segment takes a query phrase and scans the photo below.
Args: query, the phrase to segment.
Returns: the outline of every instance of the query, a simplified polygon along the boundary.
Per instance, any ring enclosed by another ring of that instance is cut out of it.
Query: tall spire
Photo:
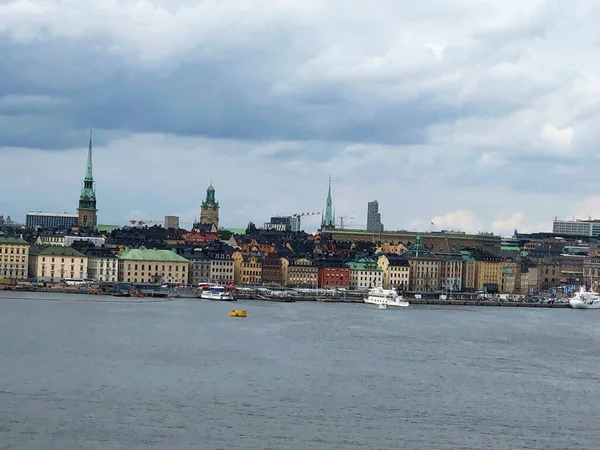
[[[85,179],[86,180],[93,180],[92,161],[92,128],[90,128],[89,149],[88,147],[87,165]]]
[[[334,227],[335,225],[333,211],[333,205],[331,191],[331,175],[329,178],[329,183],[328,192],[325,209],[323,224],[324,227]]]

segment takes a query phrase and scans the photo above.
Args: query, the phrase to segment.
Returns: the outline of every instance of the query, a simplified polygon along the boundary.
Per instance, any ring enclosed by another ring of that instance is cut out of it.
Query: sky
[[[565,1],[385,0],[374,1],[300,0],[0,0],[0,213],[22,221],[29,210],[75,211],[86,163],[89,128],[94,127],[94,169],[100,224],[125,224],[130,219],[162,220],[165,215],[180,215],[183,228],[195,220],[211,179],[221,206],[221,226],[244,227],[250,221],[260,225],[272,216],[323,211],[330,175],[335,212],[349,228],[365,227],[367,202],[377,198],[385,229],[486,231],[506,236],[518,232],[551,231],[553,218],[600,217],[600,180],[594,168],[600,161],[600,27],[600,2],[592,0]],[[316,215],[303,221],[306,230],[314,232],[321,220]]]

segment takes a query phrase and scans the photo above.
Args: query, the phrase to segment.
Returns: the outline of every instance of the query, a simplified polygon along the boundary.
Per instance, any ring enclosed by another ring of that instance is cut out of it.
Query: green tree
[[[253,236],[259,233],[258,232],[256,225],[253,222],[249,222],[245,233],[248,236]]]
[[[221,229],[217,231],[217,236],[222,240],[229,240],[233,233],[230,231],[225,229]]]

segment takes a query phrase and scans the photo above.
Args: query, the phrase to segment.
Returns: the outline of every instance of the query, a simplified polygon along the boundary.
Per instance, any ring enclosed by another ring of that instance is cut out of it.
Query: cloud
[[[458,210],[446,214],[434,217],[431,221],[436,228],[457,231],[461,231],[475,233],[482,231],[482,224],[473,212],[466,210]]]
[[[514,223],[525,229],[567,212],[581,200],[581,185],[600,191],[588,162],[598,155],[600,106],[600,61],[588,56],[596,51],[598,3],[584,0],[572,5],[563,0],[553,2],[509,0],[465,5],[463,0],[439,0],[417,3],[406,0],[381,0],[376,8],[361,0],[348,9],[342,0],[292,2],[281,0],[194,2],[187,0],[109,0],[101,3],[84,0],[31,0],[0,3],[0,212],[17,216],[29,209],[73,209],[79,191],[88,127],[94,125],[99,199],[103,221],[123,221],[133,209],[157,218],[175,212],[193,220],[209,178],[218,179],[225,223],[242,226],[250,220],[261,223],[272,215],[322,209],[329,173],[334,177],[336,214],[355,218],[354,226],[364,225],[367,200],[379,199],[386,229],[429,225],[433,216],[445,227],[495,229],[505,231]],[[527,211],[527,217],[518,222],[517,211]],[[307,219],[304,223],[317,227],[318,219]],[[40,192],[39,185],[53,185],[53,189]]]

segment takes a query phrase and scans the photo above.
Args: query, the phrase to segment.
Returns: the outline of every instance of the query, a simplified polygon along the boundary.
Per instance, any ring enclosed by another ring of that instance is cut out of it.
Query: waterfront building
[[[265,253],[262,262],[262,284],[267,285],[283,285],[281,263],[281,257],[276,253]]]
[[[96,197],[92,169],[92,132],[90,129],[90,135],[87,159],[86,171],[82,186],[78,208],[78,226],[84,228],[97,226],[97,218]]]
[[[83,280],[88,279],[88,257],[84,254],[70,247],[52,246],[47,247],[34,247],[30,249],[29,268],[29,276],[36,279],[40,282],[49,282],[54,283],[62,281],[66,279]]]
[[[219,204],[215,198],[215,190],[211,181],[211,183],[207,189],[206,197],[201,206],[200,219],[200,224],[213,224],[218,230],[219,220]]]
[[[190,261],[189,284],[196,286],[202,283],[207,283],[211,282],[211,258],[200,248],[192,248],[190,249],[186,249],[181,255]]]
[[[435,255],[440,259],[439,288],[446,292],[458,292],[463,290],[463,256],[459,253],[436,253]]]
[[[439,290],[439,280],[441,264],[441,260],[427,248],[422,244],[420,236],[416,236],[414,245],[408,247],[406,252],[401,255],[409,261],[410,269],[410,279],[409,288],[411,291],[424,292],[430,292]]]
[[[333,206],[331,191],[331,177],[329,177],[329,183],[328,192],[327,196],[325,209],[321,226],[321,230],[331,230],[335,229],[335,215],[334,211]]]
[[[210,260],[210,278],[211,282],[226,284],[234,284],[234,262],[232,259],[233,250],[227,246],[221,246],[217,248],[207,248],[203,250],[208,256]]]
[[[559,285],[560,283],[560,263],[556,260],[549,259],[538,264],[538,274],[537,285],[536,287],[537,291],[546,290]]]
[[[164,223],[165,230],[166,229],[179,229],[179,221],[180,221],[178,216],[165,216]]]
[[[248,252],[234,251],[232,255],[234,270],[234,283],[237,285],[257,285],[261,283],[262,279],[262,261],[260,253]]]
[[[410,265],[407,259],[394,253],[385,253],[387,254],[380,255],[377,262],[382,271],[382,284],[385,289],[391,289],[391,288],[404,290],[408,290],[410,285]]]
[[[70,213],[58,213],[37,211],[35,212],[31,211],[26,216],[26,227],[33,229],[70,229],[78,224],[78,214]]]
[[[381,215],[379,212],[379,205],[377,200],[373,200],[375,201],[368,202],[367,213],[367,230],[370,231],[379,232],[383,231],[383,225],[381,222]]]
[[[318,285],[318,269],[314,264],[312,260],[308,258],[290,258],[288,261],[288,274],[287,285],[295,287],[312,288],[316,288]]]
[[[28,278],[29,252],[30,247],[29,243],[21,238],[15,237],[0,236],[0,279],[24,279]]]
[[[582,283],[591,288],[597,289],[600,283],[600,256],[595,255],[585,258],[583,262],[583,270]]]
[[[479,292],[484,292],[492,294],[497,293],[500,291],[502,284],[502,273],[503,261],[501,257],[488,252],[477,250],[472,250],[471,253],[476,262],[475,279],[475,289]]]
[[[318,270],[318,288],[346,288],[350,286],[350,269],[346,266],[344,261],[342,258],[334,257],[329,257],[321,259],[317,262]]]
[[[463,250],[459,252],[462,258],[462,290],[468,292],[473,292],[476,288],[476,261],[473,257],[470,252]]]
[[[350,262],[347,264],[350,269],[350,286],[361,288],[368,288],[383,287],[382,270],[375,261],[369,258],[362,258],[355,262]]]
[[[119,258],[108,248],[89,246],[91,247],[82,248],[81,252],[88,257],[88,261],[87,278],[95,281],[104,282],[114,282],[118,281],[118,268]]]
[[[119,256],[119,281],[131,283],[182,283],[187,284],[188,280],[189,265],[189,261],[183,257],[170,250],[142,249],[129,249]]]

